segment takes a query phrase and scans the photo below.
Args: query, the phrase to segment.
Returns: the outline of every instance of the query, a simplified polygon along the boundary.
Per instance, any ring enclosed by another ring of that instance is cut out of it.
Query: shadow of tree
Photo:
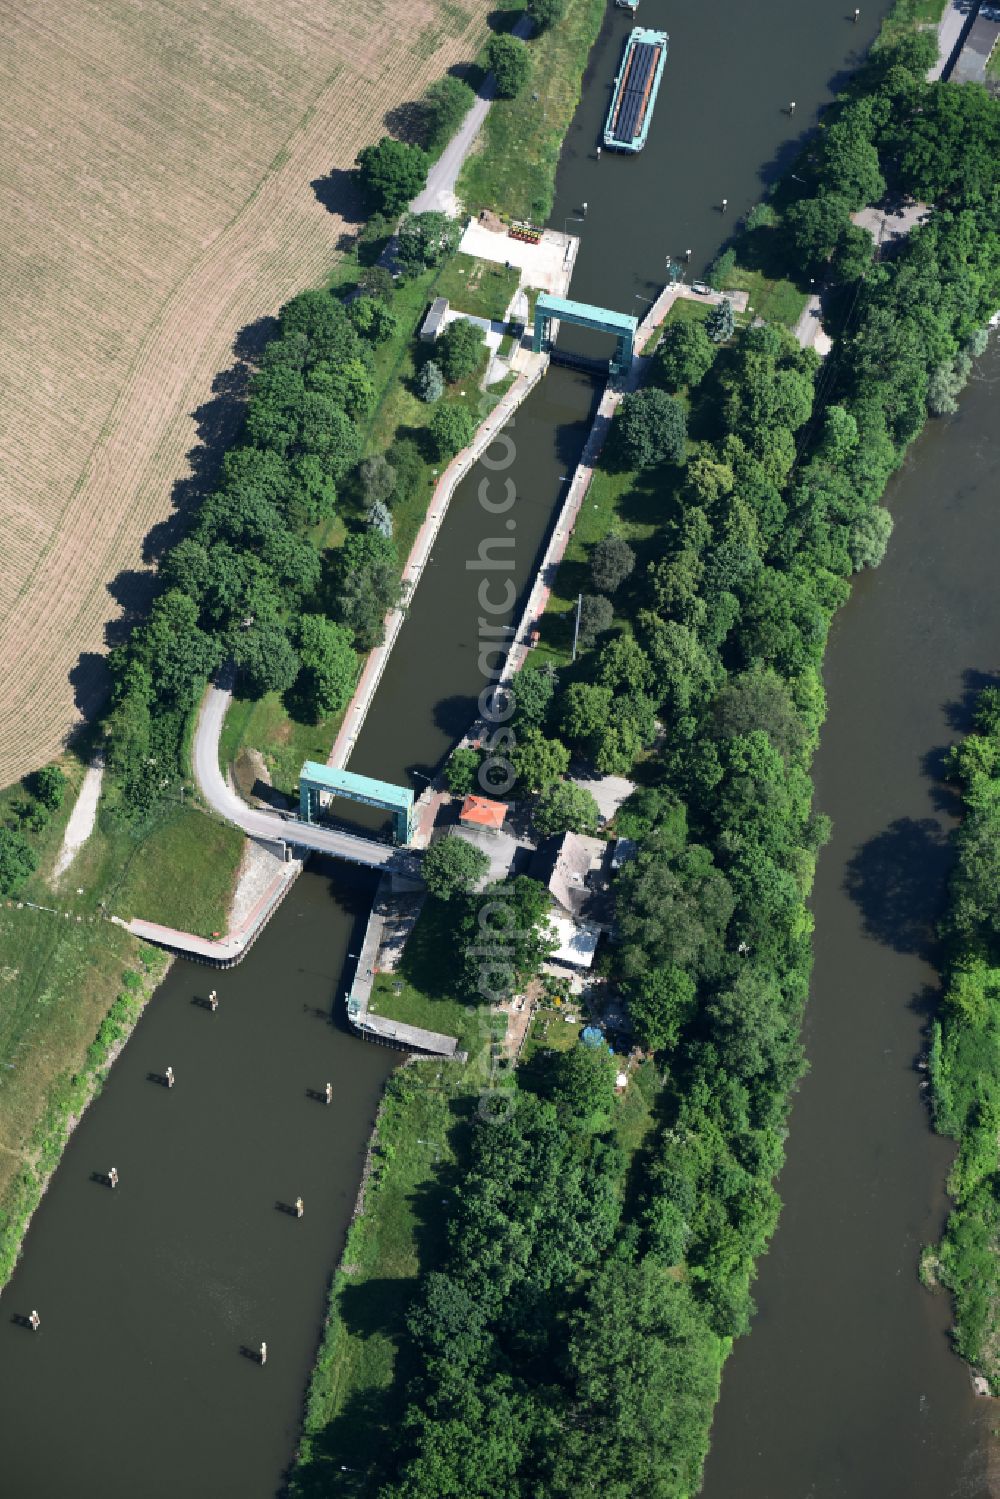
[[[435,726],[450,739],[455,740],[461,738],[477,718],[478,708],[476,698],[469,694],[455,694],[440,699],[434,704],[433,717]]]
[[[970,732],[973,726],[976,703],[979,696],[986,687],[1000,687],[1000,674],[985,672],[971,667],[963,673],[961,696],[944,706],[947,725],[957,733],[964,735]]]
[[[105,641],[109,649],[126,642],[136,624],[146,617],[157,591],[156,573],[151,569],[141,570],[127,569],[121,571],[106,586],[107,592],[118,606],[121,612],[105,623],[104,632]]]
[[[327,174],[311,181],[310,185],[317,200],[324,209],[353,225],[359,225],[364,217],[363,198],[353,171],[333,167]]]
[[[844,889],[862,912],[865,932],[896,951],[930,958],[936,937],[936,924],[943,905],[946,877],[952,861],[951,846],[940,823],[934,818],[900,818],[856,851],[845,870]]]
[[[69,674],[69,681],[73,690],[74,704],[84,721],[85,729],[92,728],[95,719],[107,699],[112,684],[106,657],[95,652],[83,652]]]
[[[404,102],[389,109],[383,116],[383,122],[389,133],[397,139],[409,145],[416,145],[426,148],[433,122],[433,115],[426,101],[419,100]]]

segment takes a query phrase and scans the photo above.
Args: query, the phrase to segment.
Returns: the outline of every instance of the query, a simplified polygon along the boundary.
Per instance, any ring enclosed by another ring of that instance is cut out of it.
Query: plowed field
[[[172,512],[171,494],[199,437],[193,413],[211,397],[213,376],[230,365],[235,334],[329,271],[346,221],[321,203],[311,183],[350,167],[359,147],[383,134],[385,112],[419,96],[428,82],[475,54],[485,34],[486,0],[104,0],[16,0],[5,8],[0,47],[0,278],[4,309],[0,324],[0,786],[48,759],[98,692],[107,626],[119,611],[109,587],[119,575],[142,569],[142,538]],[[336,204],[339,180],[335,174],[324,197]]]

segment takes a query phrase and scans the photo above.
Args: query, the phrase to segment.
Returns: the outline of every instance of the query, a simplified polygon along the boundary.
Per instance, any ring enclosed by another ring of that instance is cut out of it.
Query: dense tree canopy
[[[624,396],[617,419],[618,439],[629,467],[642,468],[663,462],[679,463],[685,453],[686,424],[683,406],[677,401],[654,387],[649,387]]]
[[[356,159],[359,184],[370,209],[390,217],[400,212],[409,201],[419,194],[425,183],[430,160],[426,152],[419,146],[411,145],[384,136],[376,144],[363,147]]]
[[[592,794],[584,788],[567,781],[560,781],[549,784],[541,791],[532,814],[532,819],[537,830],[544,836],[556,835],[571,831],[580,834],[589,834],[596,831],[599,818],[599,808]]]
[[[495,79],[497,93],[502,98],[513,98],[520,92],[527,80],[530,70],[528,54],[525,44],[517,38],[504,34],[491,36],[486,49],[487,64]]]

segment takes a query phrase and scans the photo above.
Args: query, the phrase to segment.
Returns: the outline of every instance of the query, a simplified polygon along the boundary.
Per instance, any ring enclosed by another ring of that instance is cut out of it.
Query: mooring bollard
[[[36,1309],[32,1309],[28,1321],[30,1327],[33,1332],[38,1331],[40,1326],[40,1317]]]
[[[302,1197],[298,1196],[295,1201],[295,1210],[297,1218],[302,1218],[304,1214],[304,1202]]]
[[[332,1083],[327,1082],[325,1086],[325,1101],[328,1106],[332,1103],[333,1092]]]
[[[111,1188],[113,1189],[117,1187],[119,1176],[116,1168],[112,1167],[109,1171],[108,1176],[108,1181]]]
[[[259,1356],[259,1361],[262,1366],[266,1364],[267,1354],[267,1343],[262,1341],[260,1345]]]
[[[165,1072],[165,1078],[168,1088],[173,1088],[175,1081],[175,1076],[172,1067],[168,1066]]]

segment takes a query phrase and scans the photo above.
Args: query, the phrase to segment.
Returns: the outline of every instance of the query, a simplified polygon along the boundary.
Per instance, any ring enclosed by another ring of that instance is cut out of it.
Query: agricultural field
[[[0,340],[0,786],[52,757],[79,716],[100,702],[104,653],[148,595],[149,533],[156,534],[210,475],[213,453],[231,430],[255,328],[290,295],[326,277],[359,213],[347,173],[359,148],[384,133],[384,119],[458,62],[474,58],[486,33],[486,0],[338,1],[213,0],[179,11],[164,0],[26,0],[6,16],[3,41],[0,184],[9,206],[0,230],[5,313]]]

